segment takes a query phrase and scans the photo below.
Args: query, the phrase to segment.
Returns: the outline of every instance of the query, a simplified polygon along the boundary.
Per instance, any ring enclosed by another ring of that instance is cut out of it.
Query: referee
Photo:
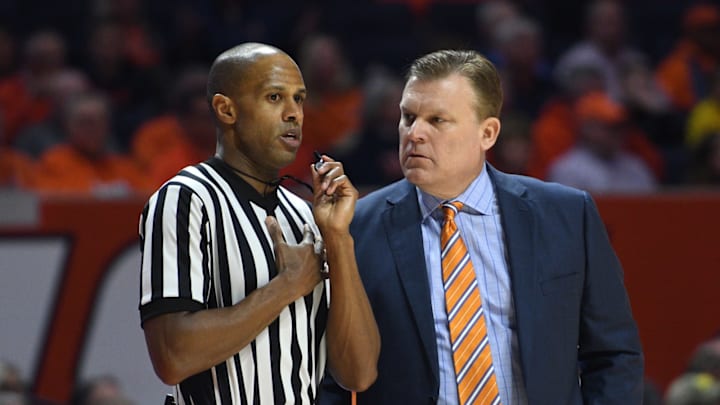
[[[302,139],[303,107],[306,91],[302,75],[294,61],[283,51],[264,44],[246,43],[223,52],[214,62],[210,70],[207,93],[217,127],[216,155],[202,163],[187,167],[167,182],[150,198],[142,212],[139,225],[142,252],[140,314],[149,353],[156,373],[165,384],[176,385],[175,397],[177,404],[314,404],[317,400],[318,388],[326,368],[341,385],[350,390],[363,391],[376,379],[380,339],[373,314],[359,277],[349,227],[358,193],[345,175],[341,164],[324,155],[323,164],[311,168],[315,198],[312,210],[306,202],[279,184],[278,171],[293,161]],[[329,271],[322,271],[325,254]]]

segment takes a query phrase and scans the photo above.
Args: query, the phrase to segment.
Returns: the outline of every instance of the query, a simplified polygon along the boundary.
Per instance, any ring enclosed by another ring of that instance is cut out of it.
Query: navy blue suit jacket
[[[639,338],[624,286],[621,268],[592,199],[582,191],[525,177],[505,174],[487,165],[501,213],[516,314],[520,360],[528,399],[530,405],[598,404],[641,404],[643,361]],[[378,324],[382,340],[377,381],[365,392],[358,394],[358,404],[434,404],[437,400],[439,384],[437,353],[420,223],[421,219],[415,188],[404,179],[370,194],[358,201],[351,229],[354,237],[358,266]],[[349,394],[337,386],[328,374],[319,398],[321,404],[349,404]]]

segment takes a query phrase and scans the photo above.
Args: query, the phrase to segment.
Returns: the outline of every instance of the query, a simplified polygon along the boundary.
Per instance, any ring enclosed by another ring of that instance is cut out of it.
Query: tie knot
[[[446,221],[450,220],[454,220],[457,213],[462,209],[463,203],[459,201],[454,201],[452,202],[447,202],[442,204],[443,213]]]

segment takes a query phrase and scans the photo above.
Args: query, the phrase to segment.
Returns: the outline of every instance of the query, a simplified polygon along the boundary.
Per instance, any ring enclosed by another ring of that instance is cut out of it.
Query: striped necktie
[[[445,220],[441,233],[441,253],[443,280],[449,327],[459,399],[461,405],[470,404],[500,404],[500,399],[493,364],[482,303],[473,266],[466,246],[461,237],[454,219],[463,206],[460,201],[442,204]]]

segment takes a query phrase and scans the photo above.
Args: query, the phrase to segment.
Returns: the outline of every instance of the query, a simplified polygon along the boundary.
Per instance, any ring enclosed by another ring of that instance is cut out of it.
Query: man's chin
[[[422,169],[416,168],[412,168],[410,169],[403,169],[403,174],[407,181],[416,186],[421,187],[428,182],[429,179],[427,171]]]
[[[285,149],[282,153],[277,156],[277,160],[279,164],[281,169],[291,165],[295,162],[297,155],[297,150],[290,151]]]

